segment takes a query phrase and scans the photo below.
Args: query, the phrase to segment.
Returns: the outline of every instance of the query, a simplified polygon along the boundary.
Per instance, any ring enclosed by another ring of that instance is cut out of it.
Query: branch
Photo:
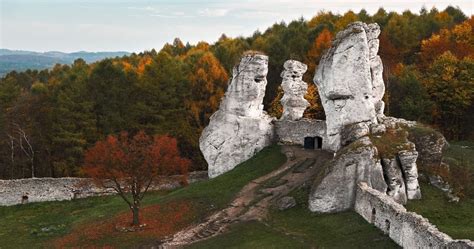
[[[148,190],[151,185],[152,181],[153,181],[153,177],[151,177],[144,191],[143,191],[141,196],[139,196],[139,199],[142,200],[145,194]]]
[[[117,187],[113,187],[119,194],[129,206],[130,207],[132,207],[132,203],[127,199],[125,194],[122,190],[120,186],[120,184],[117,179],[118,178],[113,177],[112,179],[116,186]]]

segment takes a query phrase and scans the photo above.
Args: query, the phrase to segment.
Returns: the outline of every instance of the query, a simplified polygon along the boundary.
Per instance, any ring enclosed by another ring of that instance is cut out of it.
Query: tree
[[[451,29],[443,29],[437,34],[433,34],[429,39],[421,40],[421,50],[420,55],[421,63],[418,64],[421,68],[425,69],[439,56],[447,51],[449,51],[459,59],[461,59],[467,56],[474,54],[474,36],[473,32],[474,28],[474,18],[471,17],[469,20],[455,26]]]
[[[149,136],[141,131],[131,138],[127,132],[122,132],[120,136],[109,135],[104,141],[99,141],[85,153],[85,162],[83,170],[85,174],[91,177],[99,184],[105,187],[108,182],[112,181],[112,187],[122,198],[128,205],[132,213],[133,217],[132,225],[136,226],[140,224],[139,215],[139,211],[141,202],[152,183],[160,176],[167,176],[179,173],[187,177],[187,169],[190,163],[188,159],[182,158],[179,154],[177,144],[177,140],[168,136]]]
[[[390,85],[388,86],[390,94],[388,104],[390,105],[391,115],[411,120],[421,121],[427,123],[431,122],[434,104],[431,100],[430,97],[423,86],[420,80],[421,76],[414,66],[405,66],[399,63],[396,74],[390,77]]]
[[[461,60],[454,56],[451,52],[447,51],[436,59],[431,65],[426,72],[424,80],[424,85],[436,106],[437,111],[434,116],[439,126],[443,129],[444,133],[448,138],[460,140],[466,137],[460,132],[463,128],[470,127],[466,130],[472,130],[472,123],[468,123],[469,113],[469,109],[472,109],[474,102],[474,58],[466,57]]]

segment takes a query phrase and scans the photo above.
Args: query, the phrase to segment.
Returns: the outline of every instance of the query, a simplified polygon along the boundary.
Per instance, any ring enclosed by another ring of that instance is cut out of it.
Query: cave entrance
[[[316,138],[315,136],[316,144],[316,149],[320,149],[322,148],[322,144],[323,140],[322,142],[322,137],[317,136]]]
[[[304,148],[307,149],[321,149],[322,147],[322,138],[317,136],[315,137],[305,137],[304,140]]]
[[[305,137],[304,140],[304,148],[307,149],[315,149],[315,138],[313,137]]]

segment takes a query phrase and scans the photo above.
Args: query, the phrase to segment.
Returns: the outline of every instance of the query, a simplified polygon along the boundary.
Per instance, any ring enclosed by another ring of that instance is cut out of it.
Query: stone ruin
[[[232,169],[240,163],[249,159],[259,151],[274,142],[307,146],[309,141],[314,149],[322,149],[334,152],[334,158],[327,163],[320,176],[315,179],[309,199],[309,207],[313,212],[327,213],[343,211],[354,207],[357,184],[364,181],[370,187],[388,195],[401,204],[405,204],[408,200],[421,198],[416,165],[418,154],[413,143],[407,140],[406,129],[416,123],[385,116],[383,97],[385,88],[382,76],[383,68],[381,59],[378,55],[380,29],[378,25],[356,22],[351,24],[344,30],[338,33],[329,50],[323,55],[314,77],[326,116],[326,121],[303,119],[303,113],[309,104],[304,98],[308,85],[301,79],[307,68],[306,64],[290,59],[283,64],[284,70],[281,74],[284,93],[281,103],[283,107],[283,116],[278,120],[271,117],[264,111],[262,103],[265,92],[268,57],[262,54],[254,52],[245,54],[234,68],[232,79],[218,111],[211,116],[210,123],[204,130],[200,139],[200,148],[209,166],[209,177],[215,177]],[[376,142],[393,133],[402,139],[390,153],[378,150]]]

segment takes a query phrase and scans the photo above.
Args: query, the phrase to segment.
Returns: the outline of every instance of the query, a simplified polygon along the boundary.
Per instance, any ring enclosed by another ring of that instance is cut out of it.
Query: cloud
[[[149,11],[156,11],[156,9],[150,6],[140,7],[135,7],[131,6],[133,7],[127,7],[127,9],[134,10]]]
[[[206,17],[221,17],[226,16],[229,11],[229,9],[217,8],[206,8],[204,9],[198,10],[198,15]]]

